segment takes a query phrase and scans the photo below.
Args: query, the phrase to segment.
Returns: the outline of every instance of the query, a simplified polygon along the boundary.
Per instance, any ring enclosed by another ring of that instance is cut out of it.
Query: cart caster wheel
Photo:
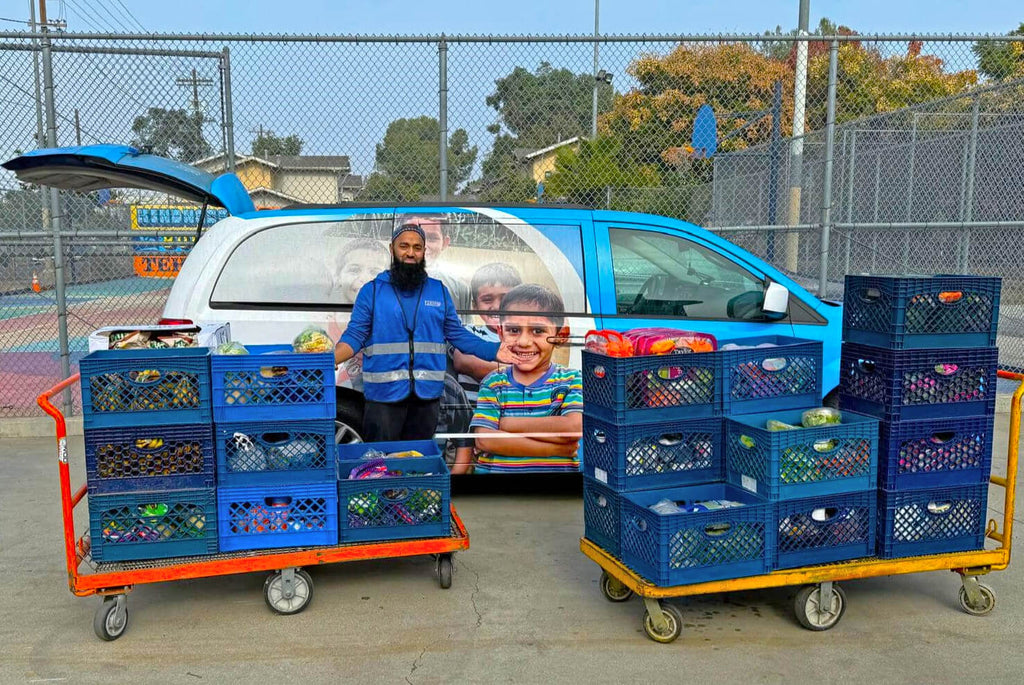
[[[128,625],[128,615],[125,595],[106,596],[94,615],[94,631],[99,638],[105,641],[114,641],[123,635]]]
[[[437,573],[439,584],[442,589],[448,589],[452,586],[453,564],[453,560],[450,554],[438,555],[437,566]]]
[[[971,602],[966,588],[961,586],[958,597],[960,606],[966,613],[976,616],[982,616],[986,615],[992,611],[996,602],[994,591],[984,584],[977,583],[977,589],[980,594],[980,601],[973,603]]]
[[[312,580],[308,573],[301,569],[285,569],[284,571],[272,573],[268,576],[264,586],[264,598],[269,608],[278,614],[287,615],[296,614],[304,610],[311,601],[313,594],[313,585]]]
[[[677,639],[681,633],[682,627],[682,615],[676,607],[663,602],[660,606],[663,619],[667,625],[661,630],[657,628],[649,611],[644,611],[643,626],[646,634],[651,640],[661,643],[670,643]]]
[[[794,604],[795,615],[800,624],[806,629],[814,631],[823,631],[828,630],[837,625],[846,609],[846,598],[845,591],[837,584],[831,583],[831,588],[825,588],[825,592],[830,596],[823,601],[822,597],[824,584],[803,586],[797,594]]]
[[[600,587],[602,592],[606,599],[612,602],[624,602],[629,600],[635,593],[617,579],[609,575],[606,571],[602,571],[600,582]]]

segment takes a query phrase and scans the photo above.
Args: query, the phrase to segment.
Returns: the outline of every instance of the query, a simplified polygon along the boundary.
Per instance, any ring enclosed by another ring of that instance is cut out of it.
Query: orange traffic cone
[[[34,292],[39,293],[41,290],[41,286],[36,272],[33,272],[32,277],[31,287]]]

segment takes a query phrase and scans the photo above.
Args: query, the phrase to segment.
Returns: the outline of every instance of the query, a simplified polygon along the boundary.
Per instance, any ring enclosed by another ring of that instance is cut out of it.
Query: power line
[[[97,4],[117,25],[119,29],[129,32],[132,30],[127,24],[122,22],[118,16],[101,0],[99,0]],[[84,3],[88,4],[88,0],[80,0]],[[96,9],[97,14],[100,14],[99,9]]]
[[[124,11],[134,22],[143,32],[147,32],[147,30],[129,9],[119,0],[115,0],[121,7]]]
[[[83,9],[78,7],[77,3],[73,0],[66,0],[71,5],[70,9],[92,28],[100,32],[104,32],[106,29],[93,20],[94,15],[91,12],[87,14]]]

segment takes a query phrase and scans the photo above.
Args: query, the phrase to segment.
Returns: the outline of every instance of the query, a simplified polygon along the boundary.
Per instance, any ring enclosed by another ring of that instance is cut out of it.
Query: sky
[[[143,27],[152,32],[399,34],[585,34],[593,32],[594,0],[520,0],[488,3],[453,0],[186,0],[159,2],[151,0],[48,0],[49,15],[62,14],[69,20],[69,30],[88,31]],[[810,0],[810,20],[813,27],[822,16],[863,33],[1003,33],[1024,22],[1024,5],[1018,0]],[[600,21],[603,34],[736,32],[757,33],[776,27],[791,28],[797,24],[798,0],[600,0]],[[0,0],[0,17],[21,19],[27,16],[28,0]],[[2,21],[2,26],[15,30],[17,25]]]

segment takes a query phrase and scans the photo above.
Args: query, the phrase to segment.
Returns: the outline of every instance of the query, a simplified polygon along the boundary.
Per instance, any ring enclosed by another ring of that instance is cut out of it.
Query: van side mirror
[[[771,320],[779,320],[785,318],[788,312],[789,291],[786,287],[773,281],[769,280],[765,288],[762,309],[766,319]]]

